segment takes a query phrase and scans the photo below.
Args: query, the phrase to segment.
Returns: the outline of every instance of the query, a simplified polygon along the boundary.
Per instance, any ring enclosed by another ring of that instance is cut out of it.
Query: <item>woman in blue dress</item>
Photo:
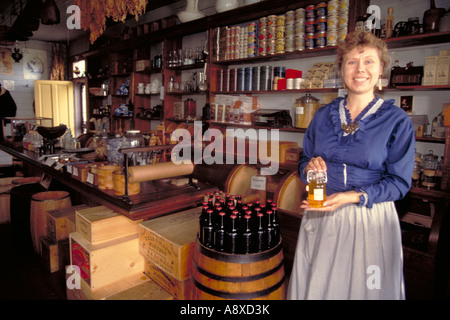
[[[292,273],[288,290],[288,299],[404,299],[403,261],[400,225],[394,202],[404,197],[410,188],[414,162],[415,139],[413,125],[408,115],[391,100],[384,101],[373,92],[384,69],[388,64],[388,56],[385,42],[373,36],[370,32],[358,31],[348,34],[345,41],[340,43],[337,54],[337,62],[347,90],[347,96],[338,98],[318,110],[306,131],[299,166],[300,178],[306,183],[307,171],[327,171],[327,196],[323,208],[310,208],[306,199],[301,206],[305,211],[302,219]]]

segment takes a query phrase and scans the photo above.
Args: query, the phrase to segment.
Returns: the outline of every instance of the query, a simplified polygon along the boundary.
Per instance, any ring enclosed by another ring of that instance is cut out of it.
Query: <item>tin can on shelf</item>
[[[330,0],[329,2],[328,0],[327,9],[328,15],[332,14],[336,14],[337,16],[339,9],[339,0]]]
[[[295,10],[295,17],[296,21],[301,20],[305,20],[306,18],[305,9],[303,8],[299,8]]]
[[[259,19],[259,26],[260,30],[261,28],[265,28],[267,27],[268,19],[267,17],[262,17],[260,18]]]
[[[285,53],[285,38],[280,38],[276,40],[276,53],[278,54]]]
[[[314,49],[314,45],[315,39],[314,33],[307,33],[305,39],[305,48],[308,49]]]
[[[252,68],[252,90],[255,91],[259,91],[260,89],[260,67],[258,66],[256,66]]]
[[[276,24],[278,26],[285,26],[286,22],[286,17],[283,13],[282,15],[278,15],[277,17]]]
[[[315,23],[315,19],[310,19],[306,21],[306,24],[305,29],[306,33],[315,33],[316,29]]]
[[[338,32],[336,31],[328,31],[327,34],[327,46],[336,46],[338,42]]]
[[[295,44],[294,44],[295,42],[293,37],[290,37],[285,39],[285,52],[293,52],[295,48]]]
[[[305,29],[305,24],[297,24],[296,22],[295,27],[295,36],[303,36],[305,35],[306,27]]]
[[[250,33],[252,32],[257,33],[258,29],[258,24],[255,22],[251,22],[253,23],[249,23],[248,28],[248,32]]]
[[[295,20],[295,12],[292,10],[288,10],[290,11],[287,11],[285,15],[286,17],[286,25],[290,24],[294,24]]]
[[[336,15],[332,14],[334,15],[328,15],[327,20],[327,29],[330,30],[337,30],[339,26],[339,17],[336,13]]]
[[[261,40],[263,41],[259,41],[257,51],[258,49],[258,56],[266,56],[267,54],[267,41],[265,40]]]
[[[301,51],[305,50],[305,37],[303,36],[296,36],[294,40],[294,49],[297,51]]]
[[[326,32],[322,31],[315,34],[315,47],[318,48],[323,48],[326,46],[326,42],[327,36]]]
[[[273,90],[272,89],[272,67],[270,66],[261,66],[260,69],[260,90],[265,91]]]
[[[267,46],[267,54],[272,55],[274,55],[276,52],[276,40],[274,39],[270,39],[272,40],[268,41]]]
[[[315,13],[317,17],[324,16],[328,15],[327,14],[327,4],[326,2],[322,2],[318,4],[317,4],[315,8]]]
[[[306,7],[305,10],[306,19],[308,20],[309,19],[315,19],[315,7],[314,5],[310,5]]]
[[[320,16],[322,17],[318,17],[315,22],[316,31],[318,32],[322,31],[326,31],[327,29],[327,17],[325,16]]]
[[[278,27],[276,33],[276,38],[277,40],[282,39],[286,38],[285,37],[285,28],[284,26],[282,27]]]
[[[249,91],[253,90],[252,87],[252,83],[253,83],[252,79],[253,73],[252,67],[245,67],[244,70],[244,91]]]
[[[269,15],[267,18],[267,27],[276,26],[277,18],[277,16],[275,15]]]

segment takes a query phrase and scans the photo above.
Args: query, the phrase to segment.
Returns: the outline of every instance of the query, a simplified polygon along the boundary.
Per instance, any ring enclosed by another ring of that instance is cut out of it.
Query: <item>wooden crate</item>
[[[138,229],[138,225],[141,220],[132,220],[109,209],[104,206],[98,206],[85,209],[76,210],[76,232],[82,235],[90,242],[94,245],[98,244],[130,235],[137,235],[139,231]]]
[[[71,280],[75,273],[69,272],[66,265],[66,280],[71,283],[70,287],[66,285],[66,294],[68,300],[172,300],[173,298],[170,294],[146,276],[142,274],[133,275],[124,279],[120,280],[93,292],[85,282],[80,282],[80,286],[78,289],[74,284],[76,282]]]
[[[145,221],[139,224],[140,228],[139,237],[139,250],[141,254],[169,274],[178,280],[182,281],[190,277],[190,272],[192,264],[192,257],[195,241],[199,226],[199,218],[201,211],[201,207],[188,210],[153,219]]]
[[[45,266],[50,272],[51,273],[58,271],[60,269],[59,265],[58,244],[49,238],[47,237],[42,237],[40,238],[41,246],[41,250],[40,254]]]
[[[171,295],[176,299],[181,300],[191,300],[192,292],[192,281],[190,277],[182,281],[175,278],[166,272],[151,261],[149,259],[145,259],[144,270],[144,274],[164,289]]]
[[[95,291],[105,286],[127,277],[143,273],[144,264],[144,260],[142,256],[139,252],[139,239],[138,234],[134,234],[95,245],[89,242],[84,236],[77,232],[70,234],[70,264],[79,266],[81,274],[81,281],[84,281],[89,286],[90,290]]]
[[[54,242],[65,239],[69,239],[69,234],[76,231],[73,224],[66,221],[69,216],[75,217],[76,210],[84,209],[89,207],[85,205],[79,205],[77,206],[73,206],[69,208],[60,209],[56,210],[51,210],[47,212],[47,237]]]

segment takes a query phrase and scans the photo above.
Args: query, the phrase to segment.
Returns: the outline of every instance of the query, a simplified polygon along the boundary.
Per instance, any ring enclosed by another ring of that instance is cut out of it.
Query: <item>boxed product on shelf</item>
[[[437,60],[438,56],[429,56],[425,58],[424,74],[422,82],[422,85],[434,85],[436,84],[436,80]]]
[[[436,77],[435,84],[438,85],[446,85],[450,84],[450,56],[448,55],[441,55],[437,57],[436,66]]]

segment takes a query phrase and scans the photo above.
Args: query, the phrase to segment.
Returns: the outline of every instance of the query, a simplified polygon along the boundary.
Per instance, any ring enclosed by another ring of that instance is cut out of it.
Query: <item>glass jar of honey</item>
[[[313,96],[309,93],[306,93],[303,97],[296,100],[294,113],[295,115],[294,124],[296,128],[307,128],[313,117],[316,111],[319,109],[320,105],[319,100]]]
[[[308,190],[308,196],[309,206],[317,208],[322,207],[326,199],[326,194],[327,172],[323,171],[316,172],[312,170],[307,172]]]

